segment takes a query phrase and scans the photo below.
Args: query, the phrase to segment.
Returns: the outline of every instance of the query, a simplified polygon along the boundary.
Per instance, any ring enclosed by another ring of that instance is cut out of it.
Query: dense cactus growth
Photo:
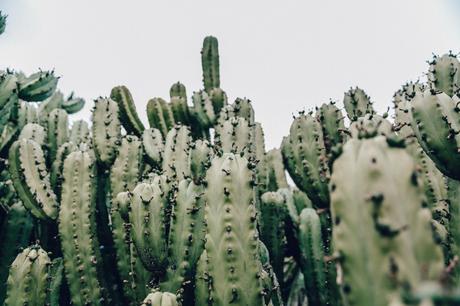
[[[263,127],[257,120],[253,105],[248,98],[236,98],[232,104],[221,87],[217,38],[206,37],[202,50],[203,86],[188,97],[184,83],[176,82],[170,88],[168,101],[155,97],[144,105],[136,104],[126,86],[115,86],[108,97],[94,99],[91,122],[73,119],[72,115],[83,108],[85,101],[72,93],[66,97],[56,89],[58,79],[52,71],[41,71],[29,75],[8,70],[0,73],[0,303],[7,305],[77,305],[290,306],[397,306],[458,305],[460,301],[460,187],[459,62],[453,53],[434,58],[430,64],[427,82],[408,82],[394,94],[394,122],[387,113],[377,114],[367,94],[357,86],[346,92],[342,104],[333,101],[297,115],[279,148],[266,148]],[[145,127],[136,109],[146,108],[149,128]],[[0,12],[0,33],[6,18]]]

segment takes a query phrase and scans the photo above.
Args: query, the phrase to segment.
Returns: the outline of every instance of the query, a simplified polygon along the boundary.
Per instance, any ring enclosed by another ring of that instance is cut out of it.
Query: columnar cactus
[[[218,42],[216,38],[212,36],[209,36],[204,39],[203,43],[203,47],[201,53],[202,62],[203,78],[203,84],[205,89],[208,94],[211,89],[220,87],[219,59]]]
[[[252,170],[253,166],[244,158],[233,154],[224,154],[223,156],[214,158],[206,176],[207,185],[205,194],[206,204],[205,212],[206,230],[206,237],[205,252],[198,263],[201,277],[200,284],[197,288],[196,305],[263,305],[262,286],[258,276],[261,271],[261,264],[259,260],[259,244],[256,226],[256,213],[254,201],[254,192],[253,187],[254,179]]]
[[[142,137],[142,143],[146,161],[155,169],[159,170],[162,166],[163,157],[164,151],[164,144],[163,137],[159,129],[152,128],[144,130]]]
[[[0,35],[4,33],[6,26],[7,15],[2,14],[1,10],[0,13]]]
[[[163,162],[162,169],[169,178],[179,181],[185,178],[189,178],[191,174],[190,163],[190,148],[192,141],[190,129],[185,126],[177,125],[168,132],[165,143],[165,147],[163,157]]]
[[[56,155],[58,150],[61,145],[68,141],[68,117],[67,112],[61,109],[57,108],[50,113],[48,118],[47,131],[48,154],[48,158],[51,164],[56,158]]]
[[[9,154],[9,170],[15,189],[26,208],[36,217],[42,219],[56,219],[58,212],[58,205],[57,198],[52,189],[50,182],[50,175],[47,170],[43,151],[38,143],[30,139],[23,138],[17,141],[11,146]]]
[[[393,132],[393,128],[391,123],[386,119],[376,114],[366,114],[363,116],[358,118],[350,124],[349,130],[349,134],[354,138],[365,138],[374,137],[379,135],[390,136]]]
[[[178,306],[177,299],[175,295],[171,293],[167,292],[153,292],[155,293],[150,293],[144,300],[141,306]]]
[[[138,116],[134,102],[130,92],[126,86],[117,86],[112,89],[110,96],[110,98],[117,102],[119,107],[119,114],[122,125],[126,130],[128,134],[133,134],[139,137],[141,136],[144,129],[144,126]]]
[[[117,154],[117,147],[120,143],[121,139],[121,124],[119,118],[119,108],[117,103],[110,99],[100,97],[94,101],[94,105],[92,119],[92,130],[95,154],[99,162],[107,167],[111,165],[115,159]]]
[[[309,114],[301,113],[293,122],[290,129],[290,135],[284,139],[281,147],[284,160],[285,166],[291,176],[298,187],[307,194],[317,207],[328,207],[329,203],[329,195],[327,186],[329,178],[329,168],[327,160],[321,125],[319,120]]]
[[[151,128],[157,128],[162,134],[165,138],[168,132],[175,124],[174,116],[171,109],[170,105],[165,101],[161,98],[154,98],[149,100],[147,104],[147,115],[149,123]]]
[[[76,145],[79,145],[83,143],[89,145],[91,142],[90,130],[88,125],[86,121],[80,120],[78,120],[73,122],[69,135],[69,141]]]
[[[360,88],[356,87],[357,88],[352,88],[347,92],[345,93],[344,97],[343,102],[348,118],[352,121],[356,120],[360,117],[362,117],[367,114],[374,114],[375,112],[373,108],[372,103],[369,96]]]
[[[18,78],[19,86],[19,90],[18,94],[19,98],[25,101],[31,102],[32,101],[42,101],[51,96],[55,92],[56,88],[59,78],[54,75],[54,71],[40,71],[29,76],[25,78]]]
[[[268,182],[267,183],[267,191],[275,191],[281,188],[287,188],[288,186],[283,163],[283,158],[280,149],[272,149],[266,153],[266,163],[268,172],[267,175]]]
[[[88,152],[76,151],[69,154],[64,163],[61,202],[61,208],[59,214],[59,232],[62,248],[65,272],[71,295],[73,305],[86,305],[90,304],[99,305],[102,301],[103,294],[98,275],[101,262],[96,234],[95,213],[96,190],[94,161]]]
[[[247,159],[255,159],[254,129],[243,117],[233,117],[225,121],[220,125],[216,127],[215,143],[216,147],[224,153],[228,153],[239,154]]]
[[[326,147],[326,152],[330,153],[333,147],[341,144],[344,140],[343,131],[345,128],[343,115],[340,109],[332,101],[327,104],[325,103],[318,109],[316,115],[321,123],[323,134],[325,149]]]
[[[172,85],[170,89],[170,98],[177,97],[183,98],[186,102],[187,101],[187,97],[185,85],[179,82],[177,82]]]
[[[7,297],[5,301],[5,306],[36,305],[36,306],[45,305],[47,290],[47,280],[49,267],[51,263],[47,253],[37,245],[35,245],[25,249],[19,254],[14,261],[10,269],[7,284]]]
[[[460,88],[460,62],[456,56],[451,52],[440,57],[435,55],[430,64],[428,75],[429,85],[434,89],[438,91],[443,92],[449,96],[452,97],[457,93]]]
[[[334,163],[330,185],[333,222],[334,226],[333,243],[343,274],[343,289],[348,305],[388,305],[390,299],[397,294],[398,284],[406,284],[414,289],[422,280],[434,280],[439,277],[443,267],[442,249],[433,242],[431,227],[431,213],[423,207],[425,201],[415,164],[403,148],[390,146],[393,142],[387,142],[384,136],[374,138],[361,140],[352,139],[347,142],[340,157]]]
[[[460,136],[458,132],[460,129],[460,109],[458,108],[459,98],[455,96],[451,99],[446,93],[438,93],[428,90],[420,94],[415,95],[411,102],[412,107],[411,111],[412,115],[412,127],[421,145],[425,151],[436,164],[439,169],[446,175],[452,178],[459,180],[460,176],[459,168],[460,170]]]

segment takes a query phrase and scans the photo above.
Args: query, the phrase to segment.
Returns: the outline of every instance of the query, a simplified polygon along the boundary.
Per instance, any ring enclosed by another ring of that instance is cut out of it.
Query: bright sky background
[[[210,34],[219,38],[221,66],[221,85],[232,101],[237,97],[248,97],[253,101],[257,121],[261,122],[265,131],[267,148],[279,146],[282,137],[288,133],[293,113],[299,110],[312,108],[332,98],[341,102],[345,91],[351,86],[359,85],[371,96],[378,110],[383,113],[390,104],[392,95],[404,82],[423,77],[432,53],[442,54],[449,50],[460,51],[460,0],[335,0],[264,1],[246,0],[218,1],[214,0],[154,1],[81,0],[77,1],[47,0],[0,0],[0,9],[9,14],[7,30],[0,38],[0,70],[9,67],[31,73],[39,69],[54,69],[61,78],[59,88],[66,94],[73,90],[88,101],[85,110],[74,118],[88,118],[93,99],[99,96],[107,96],[113,86],[123,84],[132,91],[140,116],[146,124],[145,106],[148,99],[157,96],[168,98],[170,84],[179,80],[187,86],[188,96],[202,87],[200,51],[203,38]]]

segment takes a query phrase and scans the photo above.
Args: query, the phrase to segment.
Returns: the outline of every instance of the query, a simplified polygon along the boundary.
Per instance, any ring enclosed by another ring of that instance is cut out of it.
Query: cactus
[[[68,97],[66,100],[62,101],[61,106],[61,108],[65,110],[68,114],[73,114],[79,111],[83,108],[85,104],[85,100],[84,99],[79,97],[75,97],[73,91]]]
[[[288,186],[283,163],[283,158],[280,149],[272,149],[266,153],[266,162],[268,171],[267,176],[267,191],[275,191],[281,188],[287,188]]]
[[[42,147],[46,145],[47,141],[47,137],[45,130],[41,125],[34,123],[27,123],[22,129],[18,137],[18,139],[30,139],[34,141],[40,146]]]
[[[7,15],[2,14],[1,10],[0,13],[0,35],[4,33],[6,26]]]
[[[187,97],[185,85],[179,82],[177,82],[172,85],[170,89],[170,98],[177,97],[183,98],[186,102],[187,101]]]
[[[200,259],[198,271],[202,271],[200,285],[197,285],[196,300],[196,305],[226,305],[230,304],[241,305],[264,305],[261,293],[262,285],[258,277],[261,270],[261,265],[259,259],[259,244],[256,226],[256,214],[254,200],[254,191],[252,185],[254,181],[253,174],[250,168],[254,167],[245,158],[232,154],[224,154],[223,156],[214,158],[206,176],[207,185],[205,194],[206,204],[205,212],[206,230],[205,259]],[[201,266],[205,263],[205,267]]]
[[[117,151],[117,147],[120,143],[121,139],[121,124],[118,116],[119,110],[117,103],[110,99],[100,97],[93,102],[95,102],[93,110],[92,121],[93,121],[92,130],[95,154],[100,163],[106,166],[110,166],[116,158]]]
[[[213,154],[212,151],[212,145],[206,140],[199,139],[191,144],[190,155],[190,168],[193,180],[196,185],[201,185],[204,181],[206,174],[207,169],[210,165],[211,158]]]
[[[216,113],[212,102],[208,94],[204,91],[193,92],[192,100],[193,104],[192,113],[194,117],[196,122],[200,127],[200,128],[204,130],[208,129],[213,126],[216,122],[219,113]]]
[[[374,137],[379,135],[390,136],[393,134],[393,129],[392,125],[389,121],[382,117],[376,114],[366,114],[363,116],[358,118],[350,124],[349,131],[352,138],[367,138]]]
[[[54,76],[54,71],[41,71],[36,73],[35,73],[24,79],[19,79],[19,90],[18,94],[19,98],[25,101],[31,102],[32,101],[42,101],[46,99],[52,95],[56,89],[59,78]]]
[[[190,163],[190,147],[192,140],[190,131],[188,127],[177,125],[167,133],[164,152],[162,169],[169,178],[179,181],[185,178],[189,178],[191,174]]]
[[[444,93],[451,97],[452,97],[457,93],[460,88],[460,63],[456,56],[451,52],[440,57],[435,56],[430,63],[430,67],[428,72],[428,76],[429,84],[432,88],[436,90]]]
[[[220,110],[218,122],[220,125],[225,121],[229,120],[232,117],[241,117],[245,119],[250,125],[254,124],[255,120],[254,110],[250,100],[246,98],[237,98],[233,104],[225,106]]]
[[[343,290],[349,305],[387,305],[391,297],[397,294],[398,284],[405,283],[414,288],[423,280],[434,280],[439,277],[443,266],[442,250],[432,241],[431,220],[431,213],[422,207],[425,200],[413,160],[402,147],[391,147],[384,136],[374,138],[359,140],[353,139],[347,142],[340,157],[334,163],[330,185],[332,213],[334,226],[333,237],[334,248],[340,259],[340,268],[343,272]]]
[[[328,104],[324,103],[317,111],[316,116],[321,123],[324,141],[326,152],[330,153],[333,147],[341,144],[344,140],[343,134],[342,132],[345,128],[344,122],[344,118],[339,108],[332,101]]]
[[[411,103],[412,124],[411,125],[420,144],[427,154],[436,164],[440,171],[447,176],[456,179],[460,179],[460,154],[459,150],[460,146],[460,136],[457,134],[460,129],[460,110],[457,106],[459,102],[459,97],[450,98],[447,94],[442,93],[438,94],[430,90],[416,94]]]
[[[155,306],[178,306],[177,300],[175,295],[171,293],[167,292],[153,292],[155,293],[150,293],[144,300],[141,306],[150,306],[148,305]]]
[[[174,121],[179,124],[189,125],[191,122],[191,116],[189,110],[189,108],[185,99],[181,97],[172,97],[171,100],[170,105],[172,113],[173,113]]]
[[[64,163],[61,202],[61,208],[59,214],[59,232],[62,248],[65,272],[71,295],[72,305],[85,305],[90,304],[99,305],[103,300],[102,290],[98,275],[103,271],[100,271],[101,257],[99,253],[95,224],[96,186],[94,178],[95,174],[94,162],[88,152],[76,151],[69,154]]]
[[[329,170],[325,149],[321,125],[318,119],[310,115],[301,113],[294,121],[291,126],[289,137],[284,139],[281,147],[285,166],[291,176],[298,187],[307,194],[309,198],[313,201],[316,207],[328,207],[329,203],[329,195],[327,186],[328,182]]]
[[[162,135],[159,129],[151,128],[144,130],[142,137],[142,143],[146,161],[155,169],[161,169],[162,165],[164,150],[164,144]]]
[[[87,123],[82,120],[78,120],[73,122],[69,135],[69,141],[76,145],[79,145],[83,143],[87,144],[91,144],[90,130]]]
[[[164,184],[158,182],[164,178],[156,176],[147,181],[139,184],[133,190],[130,204],[129,218],[132,228],[131,232],[133,241],[140,258],[147,269],[157,274],[163,273],[167,258],[167,229],[164,221],[166,218],[168,209],[170,205],[167,190],[164,190]]]
[[[51,262],[46,252],[37,245],[35,245],[27,248],[18,255],[12,264],[9,273],[7,284],[7,297],[5,301],[5,306],[24,305],[45,305],[46,298],[47,280],[49,267]]]
[[[3,247],[0,250],[0,304],[4,302],[6,294],[6,283],[8,276],[9,268],[16,256],[22,248],[26,248],[29,244],[33,228],[33,221],[30,215],[21,202],[16,202],[9,207],[7,218],[1,226],[0,238],[0,242]]]
[[[240,117],[233,117],[222,123],[222,125],[216,127],[215,136],[215,146],[219,148],[224,153],[228,153],[239,154],[247,159],[255,159],[254,134],[254,130],[244,118]]]
[[[260,213],[260,238],[267,248],[270,255],[270,262],[276,276],[279,280],[283,280],[284,278],[283,272],[284,260],[287,244],[285,230],[285,222],[287,213],[284,198],[282,194],[274,192],[266,192],[261,196]]]
[[[17,141],[11,146],[9,154],[9,170],[15,189],[26,208],[36,217],[42,219],[56,219],[58,212],[58,204],[56,196],[53,191],[50,182],[50,175],[47,170],[44,157],[44,153],[39,144],[32,140],[23,138]]]
[[[350,88],[350,90],[345,93],[343,101],[344,106],[348,117],[351,121],[355,121],[359,118],[367,114],[374,114],[375,112],[373,109],[372,103],[369,96],[360,88],[356,87],[357,88]]]
[[[147,104],[147,115],[149,123],[151,128],[157,128],[162,134],[165,138],[169,130],[173,127],[175,123],[174,116],[171,109],[170,105],[166,103],[167,102],[160,98],[154,98],[149,100]]]
[[[128,134],[133,134],[139,137],[141,136],[144,129],[144,126],[138,116],[134,102],[130,92],[126,86],[116,86],[111,91],[110,98],[117,102],[120,110],[119,114],[121,123],[126,130]]]
[[[196,268],[196,264],[202,252],[204,245],[204,237],[205,233],[204,224],[204,202],[202,197],[203,189],[202,185],[196,185],[190,180],[183,180],[178,184],[171,216],[170,229],[168,236],[168,266],[165,277],[166,281],[162,282],[160,286],[162,290],[173,292],[177,292],[178,300],[183,301],[187,284],[191,282]]]
[[[201,56],[203,75],[203,83],[205,90],[209,93],[211,89],[220,87],[219,59],[218,42],[216,38],[212,36],[209,36],[204,39],[203,43],[203,47],[201,52]]]
[[[48,271],[48,276],[49,274],[48,280],[46,301],[46,305],[57,306],[62,305],[69,302],[64,300],[65,296],[62,292],[64,284],[64,266],[62,258],[57,258],[52,261]]]
[[[55,109],[49,114],[47,128],[48,136],[47,134],[48,150],[48,160],[52,163],[56,159],[56,155],[58,150],[61,145],[68,141],[68,118],[67,114],[64,110],[60,109]]]

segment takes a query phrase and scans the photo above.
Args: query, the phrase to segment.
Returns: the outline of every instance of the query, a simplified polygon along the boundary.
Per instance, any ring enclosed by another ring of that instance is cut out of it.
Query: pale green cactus
[[[201,58],[203,74],[203,84],[206,91],[207,92],[214,88],[219,88],[220,86],[219,60],[218,43],[216,38],[212,36],[209,36],[204,39],[203,43],[203,47],[201,53]]]
[[[63,110],[59,108],[55,109],[49,114],[47,128],[47,135],[48,157],[49,163],[51,163],[56,159],[56,155],[58,150],[61,145],[68,141],[69,136],[68,125],[68,114]]]
[[[144,130],[142,137],[142,143],[146,161],[155,169],[157,170],[161,169],[162,165],[164,150],[164,144],[163,137],[159,129],[152,128]]]
[[[350,124],[349,133],[352,138],[367,138],[374,137],[379,135],[390,136],[394,133],[392,124],[386,119],[376,114],[366,114],[363,116],[358,118]]]
[[[6,26],[7,15],[3,14],[0,10],[0,35],[4,33]]]
[[[47,280],[49,267],[51,263],[47,253],[38,245],[34,245],[25,249],[16,257],[11,266],[7,282],[7,296],[4,306],[15,306],[30,305],[34,306],[45,305],[47,292]]]
[[[69,141],[76,145],[85,144],[89,145],[90,143],[91,145],[91,140],[90,129],[87,122],[82,120],[78,120],[73,122],[72,126],[69,132]]]
[[[133,134],[139,137],[141,136],[144,130],[144,126],[138,116],[134,102],[130,92],[126,86],[117,86],[112,89],[110,96],[110,98],[117,102],[119,107],[119,115],[122,126],[125,128],[128,134]]]
[[[186,102],[187,100],[186,86],[179,82],[177,82],[173,84],[170,89],[170,98],[177,97],[183,98]]]
[[[324,103],[317,109],[316,116],[321,123],[323,134],[324,143],[326,150],[329,154],[333,148],[338,145],[342,144],[344,140],[343,130],[345,130],[344,117],[340,109],[332,101],[329,103]]]
[[[398,284],[405,284],[411,287],[417,287],[422,280],[437,280],[443,268],[443,258],[441,248],[433,242],[431,226],[431,213],[423,207],[425,200],[414,161],[402,147],[391,147],[384,136],[361,140],[351,139],[344,147],[343,152],[334,163],[330,185],[333,222],[334,226],[333,237],[334,250],[339,258],[339,266],[343,275],[342,286],[348,305],[388,305],[390,297],[399,291]]]
[[[86,305],[90,304],[99,305],[103,300],[103,292],[98,276],[102,276],[100,269],[102,263],[96,233],[95,213],[96,201],[95,163],[88,152],[76,151],[69,154],[64,163],[61,202],[61,208],[59,214],[59,233],[62,249],[66,277],[70,292],[73,305]]]
[[[25,101],[42,101],[48,98],[55,92],[56,88],[59,78],[54,75],[54,71],[40,71],[29,76],[25,78],[19,78],[18,82],[19,90],[18,94],[19,98]]]
[[[144,300],[141,306],[178,306],[176,295],[173,294],[168,292],[153,292],[155,293],[150,293]]]
[[[228,153],[239,154],[247,159],[255,160],[254,130],[244,118],[240,117],[233,117],[225,121],[220,126],[216,126],[215,135],[215,146],[224,153]]]
[[[430,87],[438,91],[443,92],[449,96],[452,97],[457,93],[460,88],[460,62],[456,56],[451,52],[440,57],[435,55],[430,63],[430,67],[428,73],[428,79]]]
[[[79,111],[83,108],[85,104],[85,100],[82,98],[74,96],[74,95],[73,91],[64,101],[63,100],[60,107],[65,110],[68,114],[73,114]]]
[[[163,157],[162,169],[167,176],[172,179],[178,181],[191,176],[190,161],[190,148],[192,140],[190,129],[186,126],[177,125],[169,131],[166,137],[165,146]]]
[[[169,104],[161,98],[154,98],[149,100],[147,104],[147,115],[149,123],[151,128],[157,128],[162,134],[165,138],[168,132],[175,124],[174,116]]]
[[[214,158],[206,176],[207,185],[205,194],[206,204],[205,212],[206,230],[205,259],[200,259],[198,269],[202,278],[196,290],[196,305],[226,305],[230,304],[239,305],[263,305],[262,284],[258,277],[262,268],[259,259],[259,244],[256,226],[256,212],[253,185],[254,181],[253,172],[249,169],[254,167],[244,158],[233,154],[224,154],[223,156]]]
[[[363,116],[367,114],[374,114],[375,112],[373,108],[372,103],[369,96],[361,89],[357,87],[355,88],[350,88],[344,95],[343,103],[348,117],[352,122]]]

